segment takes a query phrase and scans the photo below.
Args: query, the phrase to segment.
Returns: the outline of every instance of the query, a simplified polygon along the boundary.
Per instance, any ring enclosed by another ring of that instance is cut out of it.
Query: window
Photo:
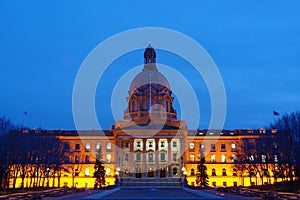
[[[142,147],[141,146],[141,142],[139,141],[137,141],[136,146],[138,148]]]
[[[160,153],[160,160],[165,161],[165,153]]]
[[[172,147],[175,147],[173,148],[177,147],[177,142],[175,141],[172,142]]]
[[[225,163],[226,161],[226,155],[222,154],[221,157],[221,162]]]
[[[141,161],[141,154],[139,153],[136,154],[136,159],[137,161]]]
[[[125,148],[129,148],[129,143],[127,142],[125,142],[124,145]]]
[[[234,153],[232,156],[232,162],[236,162],[236,155]]]
[[[211,144],[211,151],[215,151],[216,150],[215,145],[216,144]]]
[[[85,163],[90,163],[90,156],[86,155],[85,159]]]
[[[85,171],[85,176],[90,176],[90,173],[89,168],[86,168]]]
[[[237,171],[234,167],[233,172],[233,176],[237,176]]]
[[[161,143],[161,148],[164,148],[165,146],[165,142],[163,140]]]
[[[274,155],[274,162],[278,162],[278,156],[276,155]]]
[[[189,146],[192,151],[194,148],[194,143],[190,143]]]
[[[201,144],[200,147],[203,152],[205,149],[205,145],[203,144]]]
[[[111,150],[111,143],[107,143],[106,145],[106,149],[109,150]]]
[[[107,154],[106,156],[107,162],[111,163],[109,162],[111,162],[111,157],[112,159],[111,154]]]
[[[90,151],[91,148],[90,143],[86,143],[85,147],[86,151]]]
[[[80,160],[80,157],[79,156],[75,156],[75,163],[78,164]]]
[[[100,143],[97,143],[96,146],[96,150],[100,150],[101,146]]]
[[[64,143],[64,147],[65,151],[70,151],[70,144],[68,143]]]
[[[175,162],[177,161],[177,153],[173,153],[173,160],[172,158],[173,162]]]
[[[191,172],[191,176],[194,176],[195,175],[195,171],[192,167]]]
[[[227,186],[227,182],[223,182],[223,186],[226,187]]]
[[[236,150],[236,144],[232,143],[231,146],[231,150],[234,151]]]
[[[233,182],[233,186],[236,187],[237,187],[237,182]]]
[[[226,169],[224,167],[222,170],[222,176],[227,176]]]
[[[215,187],[216,187],[216,182],[212,182],[212,186]]]
[[[109,168],[106,169],[106,174],[107,176],[111,176],[111,169]]]
[[[80,144],[75,144],[75,151],[80,151]]]
[[[226,151],[226,144],[221,144],[221,151]]]
[[[152,148],[153,146],[153,142],[151,141],[149,141],[149,148]]]
[[[253,162],[254,160],[254,155],[249,155],[249,161]]]
[[[266,162],[266,155],[262,154],[264,155],[261,155],[261,158],[262,162]]]
[[[148,156],[148,161],[153,161],[154,160],[153,157],[153,153],[149,153]]]
[[[190,161],[193,162],[195,161],[195,156],[196,155],[192,154],[190,156]]]
[[[212,170],[212,176],[216,176],[216,172],[214,168]]]
[[[129,158],[128,154],[124,154],[124,161],[127,162],[128,162]]]
[[[212,154],[211,157],[211,162],[216,162],[216,158],[215,154]]]

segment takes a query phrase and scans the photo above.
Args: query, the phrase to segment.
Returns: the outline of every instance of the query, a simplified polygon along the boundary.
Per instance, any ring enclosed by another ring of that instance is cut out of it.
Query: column
[[[172,165],[171,150],[171,142],[172,138],[167,138],[168,146],[168,162],[167,160],[168,166],[168,178],[172,178]]]
[[[160,177],[159,170],[160,170],[159,165],[159,138],[155,138],[155,177],[158,178]]]
[[[142,177],[147,177],[147,172],[146,174],[147,170],[147,164],[146,155],[147,157],[146,149],[146,145],[147,139],[145,138],[142,139],[143,143],[143,147],[142,158]]]
[[[129,149],[129,167],[130,177],[134,178],[134,138],[130,138]]]

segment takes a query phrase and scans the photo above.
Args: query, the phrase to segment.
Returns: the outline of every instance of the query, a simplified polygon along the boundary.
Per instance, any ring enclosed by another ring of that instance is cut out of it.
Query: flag
[[[275,111],[273,111],[273,115],[276,116],[280,115],[279,114],[279,112]]]

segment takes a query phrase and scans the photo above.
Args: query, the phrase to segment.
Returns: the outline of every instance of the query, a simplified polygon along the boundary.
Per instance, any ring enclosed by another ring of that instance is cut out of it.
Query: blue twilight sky
[[[273,120],[272,110],[282,113],[299,110],[300,104],[300,11],[300,1],[296,0],[282,1],[263,0],[255,1],[228,0],[224,1],[211,0],[207,1],[135,1],[60,1],[25,1],[3,0],[0,4],[0,89],[1,93],[0,104],[0,116],[7,116],[15,123],[24,124],[24,111],[27,111],[26,125],[33,128],[41,127],[47,129],[75,129],[72,113],[72,90],[76,74],[81,64],[90,51],[102,41],[115,34],[129,29],[141,27],[163,27],[179,31],[191,37],[201,44],[210,55],[218,67],[225,85],[227,97],[227,113],[225,128],[231,129],[242,128],[258,128],[263,127]],[[111,91],[122,74],[143,62],[142,51],[136,51],[123,56],[112,64],[99,84],[96,96],[96,108],[99,120],[103,128],[107,129],[115,122],[110,107]],[[210,99],[201,77],[197,76],[186,61],[165,51],[157,51],[158,62],[173,67],[189,79],[196,92],[201,105],[201,113],[200,128],[207,128],[210,117]],[[126,95],[120,97],[124,101],[123,110],[126,106]],[[186,118],[187,124],[191,124],[192,119]],[[175,107],[178,111],[178,102],[175,101]],[[117,116],[122,116],[122,109]]]

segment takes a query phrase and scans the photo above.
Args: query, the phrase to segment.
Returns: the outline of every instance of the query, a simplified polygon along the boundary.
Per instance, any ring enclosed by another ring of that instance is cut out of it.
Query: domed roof
[[[156,54],[155,50],[151,45],[151,43],[149,43],[147,48],[145,49],[144,56],[144,66],[143,71],[138,74],[133,80],[130,86],[130,93],[134,91],[135,88],[139,88],[144,85],[151,83],[158,84],[166,87],[170,89],[170,87],[169,83],[164,75],[163,75],[159,72],[158,71],[156,67]]]
[[[170,89],[170,87],[169,83],[164,75],[157,71],[156,66],[154,67],[152,67],[145,65],[143,71],[138,74],[133,80],[130,86],[130,90],[128,91],[132,92],[135,90],[133,89],[139,88],[144,85],[151,83],[158,84],[166,87]]]

